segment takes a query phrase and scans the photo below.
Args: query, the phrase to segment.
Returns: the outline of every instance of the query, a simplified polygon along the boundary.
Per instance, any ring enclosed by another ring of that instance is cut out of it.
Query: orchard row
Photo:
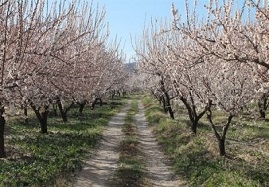
[[[186,0],[186,17],[181,16],[172,4],[172,19],[170,23],[166,21],[162,22],[158,21],[154,21],[150,27],[144,29],[143,38],[136,43],[137,60],[141,75],[144,79],[144,85],[163,105],[165,110],[170,113],[171,118],[175,118],[171,105],[171,98],[185,107],[188,113],[191,124],[191,130],[196,133],[199,120],[204,116],[206,116],[210,125],[219,144],[220,155],[226,155],[225,146],[226,135],[233,118],[241,114],[247,110],[250,114],[254,108],[252,103],[257,103],[261,117],[265,118],[266,110],[268,106],[269,84],[268,80],[269,60],[269,12],[266,0],[265,2],[248,0],[240,7],[232,0],[222,1],[210,0],[208,5],[205,6],[206,17],[202,19],[198,15],[197,8],[197,1],[195,0],[193,9],[189,5]],[[212,117],[215,110],[223,110],[227,115],[227,120],[220,129]]]
[[[58,1],[40,0],[0,0],[0,109],[0,157],[5,157],[4,143],[5,115],[6,109],[22,107],[27,115],[27,109],[31,107],[34,111],[40,123],[42,133],[47,133],[47,119],[49,111],[53,105],[58,105],[65,122],[67,119],[66,114],[70,107],[77,103],[84,107],[86,102],[92,102],[103,97],[111,91],[126,89],[123,80],[126,80],[127,73],[123,63],[125,59],[123,54],[119,49],[119,44],[115,41],[108,41],[109,34],[108,25],[105,21],[105,10],[96,5],[92,2],[84,1],[68,1],[62,0]]]

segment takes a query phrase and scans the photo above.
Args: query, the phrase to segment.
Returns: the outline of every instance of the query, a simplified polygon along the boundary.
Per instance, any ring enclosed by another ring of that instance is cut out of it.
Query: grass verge
[[[118,167],[114,174],[114,175],[110,183],[110,186],[121,187],[135,187],[140,186],[141,180],[143,180],[145,166],[144,162],[142,158],[142,154],[138,148],[139,141],[138,140],[136,127],[134,123],[134,119],[133,119],[138,110],[138,107],[137,100],[132,100],[132,105],[130,110],[129,110],[125,119],[125,123],[122,129],[123,133],[124,131],[125,136],[124,140],[120,143],[120,155],[118,163]]]
[[[176,120],[171,120],[168,116],[163,113],[161,108],[154,99],[148,96],[142,100],[146,110],[146,116],[149,123],[154,129],[158,141],[162,146],[166,154],[170,156],[176,173],[187,180],[190,186],[223,186],[249,187],[258,186],[269,186],[269,140],[268,136],[269,132],[269,126],[268,122],[251,121],[244,119],[236,119],[228,132],[226,146],[228,154],[231,156],[231,159],[223,158],[218,155],[218,149],[216,140],[210,128],[205,119],[202,119],[200,126],[198,128],[198,133],[195,137],[191,132],[187,123],[188,120],[186,111],[180,109],[181,113],[177,115]],[[223,114],[219,113],[215,117],[221,120]]]
[[[29,124],[25,125],[19,122],[20,120],[16,117],[10,118],[7,123],[6,142],[6,148],[8,157],[5,159],[0,159],[0,186],[8,186],[12,187],[19,186],[69,186],[74,172],[81,168],[82,160],[91,153],[97,141],[100,139],[103,128],[107,124],[109,120],[121,107],[124,102],[119,100],[114,101],[113,107],[109,104],[101,107],[97,107],[93,110],[86,108],[83,115],[79,115],[78,108],[75,108],[70,111],[68,123],[63,123],[61,117],[49,117],[48,125],[49,134],[39,134],[40,129],[34,116],[30,116]]]

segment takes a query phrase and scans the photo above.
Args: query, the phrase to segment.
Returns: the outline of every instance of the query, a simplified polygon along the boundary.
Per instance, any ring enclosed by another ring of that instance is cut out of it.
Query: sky
[[[132,47],[131,37],[133,39],[139,37],[142,33],[145,25],[147,25],[151,19],[151,18],[164,19],[166,18],[169,19],[171,18],[171,10],[172,0],[94,0],[99,2],[99,6],[105,6],[106,12],[106,20],[109,24],[110,34],[113,39],[116,35],[118,39],[121,39],[121,46],[126,54],[127,56],[127,62],[135,53]],[[184,7],[184,0],[181,0],[183,3],[174,3],[177,4],[182,4],[184,10]]]
[[[150,22],[151,18],[162,20],[171,18],[171,6],[173,2],[179,13],[184,17],[185,13],[185,0],[93,0],[101,6],[104,6],[106,11],[106,21],[109,22],[110,35],[111,39],[116,37],[121,40],[121,47],[127,55],[127,64],[135,53],[132,47],[131,38],[133,39],[141,36],[145,25],[147,26]],[[209,2],[209,0],[198,0],[198,14],[202,16],[204,8],[203,6]],[[189,0],[191,7],[193,0]],[[238,0],[238,2],[242,1],[244,0]]]

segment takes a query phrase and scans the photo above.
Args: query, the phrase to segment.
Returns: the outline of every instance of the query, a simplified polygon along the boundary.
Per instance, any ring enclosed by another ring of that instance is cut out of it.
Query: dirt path
[[[77,187],[102,187],[107,186],[106,183],[109,178],[117,166],[117,162],[119,157],[119,152],[117,149],[120,143],[123,138],[123,134],[121,130],[124,123],[124,119],[126,115],[126,113],[130,108],[130,101],[116,116],[114,116],[110,121],[106,129],[103,133],[103,138],[97,146],[97,151],[93,154],[91,158],[85,162],[85,166],[78,176],[78,180],[74,186]]]
[[[103,138],[100,142],[98,146],[96,151],[89,160],[85,161],[85,166],[78,176],[78,179],[74,185],[76,187],[108,187],[107,182],[112,176],[117,167],[117,161],[118,161],[120,152],[118,151],[119,143],[123,140],[124,136],[122,131],[122,127],[124,123],[124,119],[128,110],[131,108],[130,101],[117,115],[112,118],[103,134]],[[143,106],[140,101],[138,106],[139,110],[134,119],[136,125],[138,129],[139,147],[144,154],[146,165],[147,174],[146,176],[145,183],[140,185],[143,187],[180,187],[187,186],[181,180],[177,179],[171,171],[171,167],[166,164],[167,160],[164,155],[160,150],[160,148],[155,139],[148,126],[145,118]]]
[[[145,184],[143,184],[143,186],[152,187],[176,187],[187,186],[184,182],[176,178],[174,174],[171,171],[171,167],[170,167],[166,164],[167,160],[164,155],[160,150],[160,146],[157,144],[156,140],[153,135],[147,124],[144,113],[144,108],[140,101],[138,106],[139,110],[137,114],[135,116],[135,122],[137,126],[138,130],[138,134],[140,145],[139,143],[141,151],[145,154],[145,159],[147,170],[147,177],[145,180]]]

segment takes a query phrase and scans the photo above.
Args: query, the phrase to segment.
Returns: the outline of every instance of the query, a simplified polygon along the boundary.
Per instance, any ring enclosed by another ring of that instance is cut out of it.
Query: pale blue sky
[[[151,17],[164,18],[166,17],[170,19],[171,15],[170,11],[171,9],[172,0],[99,0],[99,5],[104,5],[106,9],[106,22],[108,20],[112,38],[116,35],[121,39],[122,48],[124,45],[124,50],[129,58],[134,54],[131,44],[130,34],[133,38],[138,36],[142,33],[146,20],[146,22],[150,21]]]
[[[151,19],[166,20],[164,19],[171,20],[171,6],[173,2],[180,15],[184,18],[186,14],[185,13],[185,0],[93,0],[94,4],[98,3],[99,8],[105,7],[106,12],[106,16],[105,21],[109,23],[109,27],[111,40],[115,39],[117,35],[118,40],[121,39],[121,48],[123,48],[127,56],[127,60],[136,54],[132,48],[131,37],[134,38],[141,36],[145,25],[149,25]],[[204,5],[208,4],[209,0],[197,0],[198,4],[197,7],[197,11],[199,15],[199,19],[205,16],[205,10]],[[244,0],[234,0],[234,4],[239,6],[243,4]],[[193,0],[188,0],[190,7],[193,5]],[[55,2],[55,0],[48,0],[49,3]],[[63,0],[69,2],[72,0]],[[219,0],[219,2],[223,2],[223,0]],[[92,0],[85,0],[90,2]]]
[[[109,22],[110,32],[112,38],[116,36],[121,39],[121,46],[124,46],[124,50],[128,58],[135,54],[132,48],[131,43],[130,34],[133,38],[141,35],[145,24],[149,23],[151,18],[166,19],[164,18],[171,19],[171,6],[173,2],[178,10],[178,12],[184,16],[185,12],[185,0],[94,0],[94,2],[98,2],[100,6],[105,6],[106,12],[106,21]],[[209,0],[198,0],[198,10],[202,17],[201,12],[205,10],[203,5],[208,4]],[[192,2],[193,4],[193,0],[189,0],[191,6]],[[242,0],[238,0],[239,3],[244,1]]]
[[[135,54],[131,44],[131,35],[133,39],[141,35],[143,31],[144,25],[148,23],[152,18],[165,19],[165,18],[170,19],[171,17],[171,7],[173,0],[95,0],[101,6],[105,5],[106,13],[106,19],[109,23],[111,37],[118,36],[116,37],[121,38],[121,46],[124,47],[124,51],[127,55],[127,59],[128,58]],[[174,3],[178,9],[184,10],[185,5],[184,0],[178,0]],[[209,0],[202,0],[207,1]]]

